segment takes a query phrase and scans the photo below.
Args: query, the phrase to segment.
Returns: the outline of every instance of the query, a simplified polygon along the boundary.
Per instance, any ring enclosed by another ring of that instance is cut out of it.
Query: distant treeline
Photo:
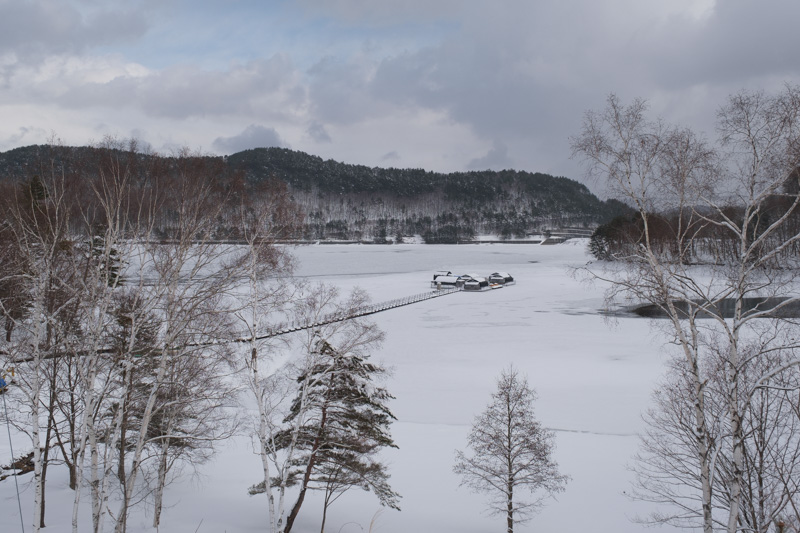
[[[682,211],[674,210],[669,212],[648,214],[646,224],[640,213],[619,216],[597,227],[590,239],[589,250],[598,260],[628,260],[641,251],[643,245],[648,241],[651,250],[667,263],[697,264],[701,263],[726,264],[740,259],[743,252],[741,239],[737,239],[736,234],[730,231],[731,226],[743,227],[745,214],[744,207],[731,205],[716,211],[687,208]],[[746,236],[745,246],[753,249],[749,253],[762,259],[766,264],[779,269],[784,268],[800,254],[800,244],[792,236],[800,233],[800,212],[793,203],[797,193],[797,177],[793,176],[784,185],[782,189],[764,201],[754,219],[747,222],[751,229]]]
[[[240,152],[227,157],[193,156],[217,169],[221,187],[252,195],[263,182],[285,182],[292,197],[304,215],[302,229],[296,237],[309,240],[332,239],[384,242],[412,235],[420,235],[429,243],[467,242],[477,234],[495,234],[502,238],[522,237],[527,234],[563,227],[593,227],[630,213],[629,207],[615,200],[601,201],[582,184],[568,178],[512,170],[463,172],[445,174],[416,169],[378,168],[342,163],[283,148],[261,148]],[[73,172],[82,165],[78,162],[92,159],[98,148],[75,147],[29,146],[0,153],[0,180],[29,180],[41,170],[42,162]],[[156,156],[139,153],[127,156],[140,159],[139,165]],[[228,233],[225,222],[221,221],[220,235]],[[157,157],[167,164],[176,157]]]

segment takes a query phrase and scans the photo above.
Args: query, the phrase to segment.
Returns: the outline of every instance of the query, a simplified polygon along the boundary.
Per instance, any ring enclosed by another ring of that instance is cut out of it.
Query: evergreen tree
[[[374,379],[387,373],[383,367],[370,363],[363,357],[348,353],[341,353],[325,340],[320,338],[312,355],[312,364],[298,377],[299,391],[284,422],[291,425],[300,416],[303,421],[296,434],[294,449],[297,454],[290,477],[293,482],[300,484],[300,493],[287,519],[285,532],[289,533],[308,489],[324,490],[326,495],[323,513],[323,528],[327,507],[344,492],[355,485],[374,492],[382,505],[397,509],[399,495],[390,489],[385,468],[376,457],[378,451],[385,447],[396,447],[389,433],[389,426],[395,418],[386,404],[392,397],[385,388],[375,386]],[[287,429],[276,436],[279,449],[290,446],[295,429]]]

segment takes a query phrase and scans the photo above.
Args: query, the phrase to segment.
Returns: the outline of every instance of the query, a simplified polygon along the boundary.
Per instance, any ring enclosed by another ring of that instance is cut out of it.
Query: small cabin
[[[452,276],[452,271],[447,271],[442,270],[434,272],[433,276],[433,280],[436,280],[438,277],[443,276]]]
[[[490,287],[489,281],[485,278],[479,277],[477,278],[471,278],[465,281],[463,286],[463,290],[468,291],[480,291],[489,289]]]
[[[507,285],[514,284],[515,282],[514,278],[506,272],[496,272],[491,274],[488,278],[489,283],[492,284]]]
[[[449,275],[441,275],[434,278],[434,279],[431,283],[431,287],[436,288],[440,286],[443,288],[449,288],[460,287],[463,285],[464,281],[462,277]]]

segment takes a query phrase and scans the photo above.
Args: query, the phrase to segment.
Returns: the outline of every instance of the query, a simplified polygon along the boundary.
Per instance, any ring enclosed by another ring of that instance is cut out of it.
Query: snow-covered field
[[[518,284],[503,289],[479,293],[459,293],[376,314],[372,317],[388,335],[382,350],[373,356],[394,370],[387,387],[396,398],[390,406],[398,419],[391,428],[399,449],[383,454],[391,469],[393,488],[402,495],[401,512],[380,509],[373,495],[352,489],[329,509],[327,531],[344,533],[370,530],[383,533],[439,532],[480,533],[505,530],[504,517],[484,513],[484,497],[458,487],[459,480],[451,471],[455,448],[463,448],[472,418],[485,407],[500,371],[513,362],[538,392],[537,415],[544,425],[556,431],[557,457],[562,472],[573,477],[565,492],[518,531],[623,533],[643,530],[629,518],[647,512],[649,506],[626,499],[631,474],[626,469],[637,446],[636,433],[643,427],[640,416],[663,369],[662,342],[643,318],[620,318],[610,326],[601,315],[603,286],[590,286],[571,277],[567,267],[586,263],[585,242],[572,241],[556,246],[497,244],[450,246],[404,245],[321,245],[298,248],[299,275],[335,284],[346,290],[359,285],[379,301],[425,292],[435,269],[487,274],[499,270],[511,272]],[[161,531],[218,532],[263,531],[267,512],[264,498],[247,496],[247,487],[259,480],[259,461],[247,436],[231,438],[213,462],[203,466],[200,476],[183,480],[168,487]],[[71,498],[63,474],[53,470],[48,493],[48,531],[68,531]],[[15,531],[19,524],[13,479],[0,482],[0,531]],[[321,504],[313,493],[306,501],[294,530],[300,533],[319,531]],[[149,531],[150,519],[140,510],[129,520],[129,531]],[[31,524],[31,489],[21,477],[25,525]],[[0,456],[7,457],[7,437],[0,438]]]

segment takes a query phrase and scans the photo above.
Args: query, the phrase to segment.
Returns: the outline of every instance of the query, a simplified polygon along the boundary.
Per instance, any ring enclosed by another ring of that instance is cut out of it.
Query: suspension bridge
[[[404,306],[411,305],[419,302],[460,292],[460,288],[453,287],[430,291],[414,295],[378,303],[365,305],[342,313],[332,313],[314,320],[285,322],[272,325],[262,334],[255,337],[243,337],[237,338],[232,342],[250,342],[254,340],[260,340],[323,326],[334,323],[370,315]]]

